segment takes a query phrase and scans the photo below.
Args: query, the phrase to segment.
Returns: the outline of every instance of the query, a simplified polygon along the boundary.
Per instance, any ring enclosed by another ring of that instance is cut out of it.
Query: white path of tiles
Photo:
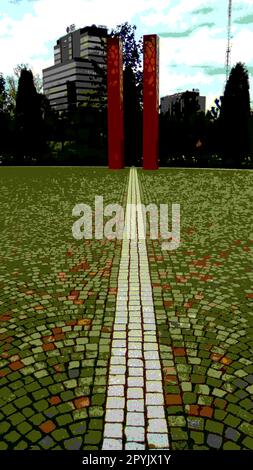
[[[113,335],[107,397],[103,446],[103,450],[139,450],[152,448],[165,449],[169,448],[167,423],[165,418],[161,368],[157,339],[156,326],[151,284],[145,238],[143,237],[144,223],[142,212],[135,209],[135,205],[141,203],[137,172],[135,168],[131,168],[130,171],[127,201],[125,225],[118,281],[118,286],[115,321]]]

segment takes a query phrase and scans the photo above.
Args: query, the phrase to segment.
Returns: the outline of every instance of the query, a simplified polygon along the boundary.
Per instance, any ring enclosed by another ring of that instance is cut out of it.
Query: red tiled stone
[[[17,362],[13,362],[9,364],[9,367],[14,371],[18,370],[24,367],[24,364],[20,361],[15,361]]]
[[[211,360],[215,361],[216,362],[220,361],[220,360],[222,357],[222,355],[217,353],[212,353],[211,356]]]
[[[60,341],[64,339],[65,339],[65,333],[59,333],[61,334],[56,334],[54,337],[54,341]]]
[[[42,339],[44,343],[49,343],[54,341],[54,338],[51,334],[50,336],[44,336]]]
[[[53,350],[55,349],[55,345],[52,343],[45,343],[47,344],[43,344],[43,347],[42,345],[44,351],[48,351]]]
[[[56,405],[58,404],[61,403],[61,398],[58,396],[53,396],[47,400],[51,403],[49,404]]]
[[[101,328],[101,332],[110,333],[111,331],[111,329],[107,327],[106,328],[105,326]]]
[[[90,405],[90,401],[89,397],[80,397],[76,399],[75,398],[74,403],[75,407],[78,409],[84,408],[89,406]]]
[[[7,371],[0,371],[0,377],[2,377],[2,378],[6,376],[7,375]]]
[[[84,326],[89,325],[91,324],[92,320],[90,319],[79,319],[78,321],[78,325]]]
[[[2,322],[10,320],[12,317],[12,315],[10,314],[4,314],[0,317],[0,321],[4,321]]]
[[[184,356],[186,355],[186,351],[185,348],[175,348],[177,347],[173,348],[173,352],[175,356]]]
[[[226,365],[230,365],[233,361],[229,358],[227,357],[223,357],[220,362]]]
[[[53,334],[55,335],[61,333],[62,333],[62,328],[60,327],[56,327],[52,329]]]
[[[212,418],[214,409],[208,406],[203,406],[200,411],[200,415],[204,417]]]
[[[53,431],[56,427],[56,425],[52,422],[54,421],[49,420],[45,422],[40,425],[39,428],[45,433],[49,433]]]
[[[177,384],[178,382],[177,376],[175,375],[166,375],[165,378],[166,383]]]
[[[172,306],[173,306],[173,301],[164,301],[164,306],[168,308]]]
[[[178,405],[182,404],[182,400],[181,395],[177,394],[166,394],[165,398],[166,404],[167,406],[172,405]]]
[[[199,414],[199,406],[197,405],[190,405],[189,407],[188,414],[196,416],[200,415]]]

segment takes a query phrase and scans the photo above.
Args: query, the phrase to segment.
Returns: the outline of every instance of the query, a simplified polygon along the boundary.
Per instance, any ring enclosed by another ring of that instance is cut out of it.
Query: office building
[[[168,95],[164,97],[161,98],[160,103],[160,109],[162,114],[169,112],[170,115],[173,115],[176,107],[182,112],[184,107],[184,93],[186,92],[180,92],[182,93],[177,93],[172,95]],[[198,89],[194,89],[190,92],[194,98],[196,97],[201,111],[205,113],[206,109],[206,97],[204,96],[200,96],[199,91]]]
[[[43,70],[43,84],[44,92],[50,103],[53,108],[58,111],[66,111],[88,101],[95,90],[98,89],[102,79],[97,70],[97,65],[106,72],[106,52],[107,30],[106,26],[100,26],[92,25],[76,30],[73,24],[67,30],[66,35],[57,40],[54,50],[54,65]]]

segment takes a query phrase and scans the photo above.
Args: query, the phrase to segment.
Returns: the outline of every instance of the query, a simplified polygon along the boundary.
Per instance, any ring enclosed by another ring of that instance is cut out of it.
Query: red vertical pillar
[[[158,169],[158,164],[159,114],[159,37],[156,35],[144,35],[144,55],[143,62],[144,66],[143,77],[143,169]]]
[[[107,38],[107,86],[108,108],[108,159],[109,168],[114,169],[119,169],[124,167],[124,135],[123,112],[123,69],[122,46],[121,40],[117,38]]]

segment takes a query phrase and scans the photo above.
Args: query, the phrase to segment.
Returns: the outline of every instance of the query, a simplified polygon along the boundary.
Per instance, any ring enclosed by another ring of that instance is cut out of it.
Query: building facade
[[[160,103],[160,109],[162,114],[169,112],[170,115],[173,115],[176,107],[182,112],[184,107],[184,93],[187,93],[185,92],[180,92],[182,93],[177,93],[172,95],[168,95],[164,97],[161,98]],[[200,96],[199,91],[199,90],[194,89],[190,92],[187,92],[192,94],[192,96],[196,97],[201,111],[205,113],[206,111],[206,97],[204,96]]]
[[[54,65],[43,70],[43,86],[44,92],[50,103],[53,108],[58,111],[67,111],[74,108],[80,104],[89,101],[93,96],[95,91],[98,89],[102,79],[98,72],[98,68],[103,69],[106,74],[106,54],[107,28],[100,26],[98,27],[94,25],[75,30],[74,25],[67,29],[67,34],[59,39],[54,47]]]

